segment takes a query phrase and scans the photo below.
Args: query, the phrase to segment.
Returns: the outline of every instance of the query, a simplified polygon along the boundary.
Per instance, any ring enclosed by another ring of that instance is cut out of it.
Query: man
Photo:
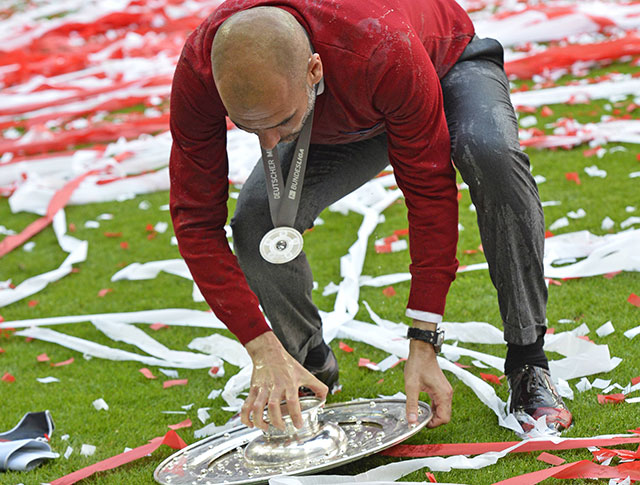
[[[180,250],[210,307],[247,348],[254,365],[251,388],[240,415],[244,424],[266,428],[262,410],[267,406],[271,423],[281,428],[280,402],[285,400],[295,425],[301,425],[298,389],[305,386],[323,399],[338,377],[337,360],[322,338],[321,320],[311,297],[313,279],[304,253],[290,252],[323,209],[375,176],[390,163],[407,201],[412,277],[407,316],[413,320],[409,358],[404,367],[408,422],[416,422],[419,392],[428,393],[434,415],[429,426],[434,427],[450,421],[452,389],[436,361],[437,327],[444,311],[445,298],[456,271],[457,207],[454,162],[471,191],[492,280],[497,288],[508,348],[505,370],[512,388],[511,408],[523,423],[544,413],[555,431],[568,427],[572,418],[552,385],[543,348],[546,294],[542,263],[544,224],[537,188],[529,172],[529,161],[518,144],[516,119],[509,98],[509,87],[502,66],[502,48],[496,41],[476,39],[470,19],[454,0],[315,0],[227,0],[189,37],[176,70],[171,99],[171,212]],[[257,134],[263,151],[263,163],[258,163],[240,193],[232,224],[236,258],[230,251],[223,228],[227,218],[226,114],[241,129]],[[290,197],[300,206],[283,208],[290,190],[300,182],[304,188]],[[271,259],[278,250],[287,253],[288,263]],[[295,164],[286,189],[281,174],[289,173],[293,157]],[[259,301],[274,330],[270,331],[258,307]]]

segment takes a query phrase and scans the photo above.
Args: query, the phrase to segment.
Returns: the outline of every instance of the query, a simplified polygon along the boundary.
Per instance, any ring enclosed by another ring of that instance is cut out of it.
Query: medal
[[[273,264],[283,264],[293,260],[299,255],[302,250],[303,244],[303,238],[299,231],[291,227],[281,226],[273,229],[265,234],[260,243],[260,254],[265,260]]]
[[[306,120],[298,138],[286,181],[284,181],[280,162],[277,147],[269,150],[261,148],[263,164],[267,186],[267,191],[270,213],[274,228],[266,233],[261,240],[259,248],[261,256],[267,261],[273,264],[282,264],[290,262],[298,256],[302,250],[303,244],[302,235],[294,227],[300,200],[307,161],[311,135],[313,118],[313,108]]]

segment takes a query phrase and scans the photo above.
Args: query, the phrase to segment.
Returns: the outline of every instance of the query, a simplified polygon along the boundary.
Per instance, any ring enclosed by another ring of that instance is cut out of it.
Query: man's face
[[[256,134],[259,138],[260,144],[264,149],[271,149],[281,142],[290,142],[296,140],[299,135],[315,104],[315,89],[309,85],[291,87],[282,82],[271,96],[266,95],[260,103],[250,108],[244,107],[232,101],[225,103],[230,119],[235,123],[237,127],[245,131]]]

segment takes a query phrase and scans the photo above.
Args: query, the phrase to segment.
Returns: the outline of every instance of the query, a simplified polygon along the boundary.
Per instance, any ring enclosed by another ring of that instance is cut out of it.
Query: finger
[[[451,393],[442,393],[432,397],[432,408],[433,416],[431,420],[428,424],[429,429],[448,423],[451,418],[451,413],[452,397]]]
[[[271,393],[269,397],[268,404],[268,412],[270,423],[278,429],[284,432],[285,428],[285,424],[282,417],[281,407],[282,397],[282,391],[274,389]]]
[[[409,425],[414,425],[418,423],[418,404],[420,389],[418,385],[414,381],[410,379],[405,379],[406,408],[406,413],[407,421]]]
[[[268,429],[268,424],[264,420],[264,410],[267,404],[268,398],[268,393],[265,388],[261,388],[257,396],[251,409],[251,419],[254,425],[259,428],[265,431]]]
[[[313,391],[318,399],[325,400],[328,394],[329,390],[327,386],[313,375],[309,373],[306,379],[300,382],[300,386],[306,387]]]
[[[286,398],[287,408],[294,425],[297,429],[301,428],[303,424],[302,413],[297,391],[292,390],[286,393]]]
[[[240,417],[243,424],[250,428],[254,426],[251,420],[251,410],[253,407],[256,398],[258,394],[258,386],[251,386],[249,394],[245,400],[241,409]]]

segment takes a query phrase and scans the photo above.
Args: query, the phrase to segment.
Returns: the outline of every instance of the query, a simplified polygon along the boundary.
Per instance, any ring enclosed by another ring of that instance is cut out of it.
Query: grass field
[[[189,443],[194,442],[193,429],[200,427],[195,411],[209,406],[212,420],[221,425],[232,415],[221,410],[223,399],[207,400],[210,389],[219,388],[238,370],[226,364],[227,376],[214,380],[201,370],[179,370],[180,378],[189,378],[188,386],[162,389],[162,379],[147,380],[139,373],[140,363],[84,359],[80,354],[46,342],[30,341],[4,333],[0,338],[0,376],[6,372],[16,377],[14,383],[0,382],[0,430],[11,429],[25,412],[50,409],[57,427],[50,444],[61,455],[69,445],[75,449],[69,459],[60,457],[28,473],[0,473],[0,484],[35,484],[49,481],[166,433],[168,425],[190,417],[195,426],[178,432]],[[122,202],[67,207],[67,220],[77,228],[74,236],[89,242],[89,257],[70,275],[28,299],[0,309],[5,321],[62,315],[133,311],[160,308],[208,308],[191,300],[192,283],[164,273],[152,281],[110,281],[111,276],[126,264],[179,257],[177,247],[170,245],[171,231],[148,240],[146,226],[161,221],[170,223],[169,213],[159,208],[168,202],[168,193],[161,192]],[[611,232],[619,231],[619,223],[631,215],[640,215],[640,179],[630,179],[628,173],[639,170],[638,146],[626,145],[626,150],[607,154],[601,159],[584,157],[585,145],[571,150],[545,151],[529,150],[534,174],[547,178],[539,187],[542,200],[558,200],[562,204],[545,208],[547,225],[572,210],[583,208],[587,215],[555,233],[585,230],[604,235],[600,222],[609,215],[617,224]],[[563,281],[561,286],[551,286],[548,310],[549,326],[560,332],[586,322],[595,342],[608,344],[612,355],[624,360],[613,372],[598,376],[625,385],[640,373],[640,359],[636,341],[625,338],[622,331],[640,324],[640,309],[626,302],[630,293],[640,294],[640,274],[624,272],[611,279],[599,277]],[[515,440],[515,434],[498,426],[494,414],[463,384],[449,374],[454,390],[452,422],[445,426],[420,432],[409,443],[447,443]],[[314,299],[322,310],[333,309],[333,297],[322,297],[322,289],[330,282],[339,283],[339,259],[354,241],[361,217],[326,212],[321,216],[326,222],[305,235],[305,244],[318,286]],[[403,391],[402,364],[382,374],[358,367],[359,356],[379,362],[386,354],[357,342],[346,341],[356,350],[352,353],[341,352],[336,341],[332,343],[341,367],[342,392],[328,398],[330,403]],[[576,422],[565,436],[588,436],[623,432],[640,426],[640,404],[599,405],[594,390],[577,394],[569,404]],[[486,321],[500,327],[496,293],[485,270],[458,275],[449,295],[445,321]],[[0,282],[11,278],[15,285],[29,277],[57,267],[64,258],[50,227],[32,239],[37,244],[30,254],[19,248],[0,260]],[[437,481],[487,485],[516,475],[549,467],[536,459],[537,453],[510,455],[484,470],[435,473]],[[379,225],[370,241],[363,274],[376,275],[407,271],[409,253],[375,254],[372,241],[407,226],[405,205],[399,203],[385,210],[386,222]],[[152,474],[156,466],[173,451],[163,447],[151,456],[112,471],[98,474],[82,482],[90,484],[153,484]],[[458,256],[462,265],[485,261],[481,252],[466,255],[465,250],[477,249],[480,242],[468,192],[463,190],[460,205],[461,230]],[[385,297],[380,288],[362,288],[361,295],[382,318],[402,322],[409,284],[395,284],[396,296]],[[562,116],[571,116],[582,122],[595,121],[608,112],[607,100],[586,105],[551,106],[555,115],[544,119],[537,114],[540,128]],[[193,338],[211,334],[210,330],[175,326],[155,332],[145,325],[139,327],[172,349],[183,350]],[[58,326],[57,331],[135,352],[133,347],[112,342],[89,323]],[[0,200],[0,223],[18,232],[37,217],[29,214],[11,214],[6,200]],[[354,474],[394,460],[376,455],[333,471],[339,474]],[[72,365],[56,368],[36,361],[36,356],[46,352],[53,363],[75,357]],[[569,461],[593,458],[586,449],[556,453]],[[106,212],[114,215],[113,219],[102,221],[99,229],[85,229],[84,222]],[[592,331],[610,319],[617,332],[601,339]],[[583,167],[595,164],[609,173],[605,179],[587,177]],[[464,345],[473,349],[504,356],[504,346]],[[96,454],[87,458],[78,454],[82,443],[96,445]],[[185,415],[168,415],[161,412],[194,403]],[[111,409],[97,412],[91,402],[103,397]],[[628,64],[613,64],[601,72],[631,71]],[[582,181],[580,186],[564,178],[566,172],[578,172]],[[57,376],[59,383],[39,384],[36,377]],[[404,477],[410,481],[425,481],[424,471]],[[504,401],[509,394],[505,384],[495,390]],[[624,110],[633,101],[631,97],[612,108]],[[105,238],[104,232],[123,232],[120,238]],[[363,305],[357,319],[370,321]],[[151,203],[148,211],[137,208],[143,199]],[[96,295],[105,287],[114,290],[102,297]],[[635,213],[626,212],[626,206],[637,206]],[[128,249],[121,248],[122,241],[128,242]],[[574,323],[557,323],[566,318]],[[576,479],[573,483],[593,483]]]

